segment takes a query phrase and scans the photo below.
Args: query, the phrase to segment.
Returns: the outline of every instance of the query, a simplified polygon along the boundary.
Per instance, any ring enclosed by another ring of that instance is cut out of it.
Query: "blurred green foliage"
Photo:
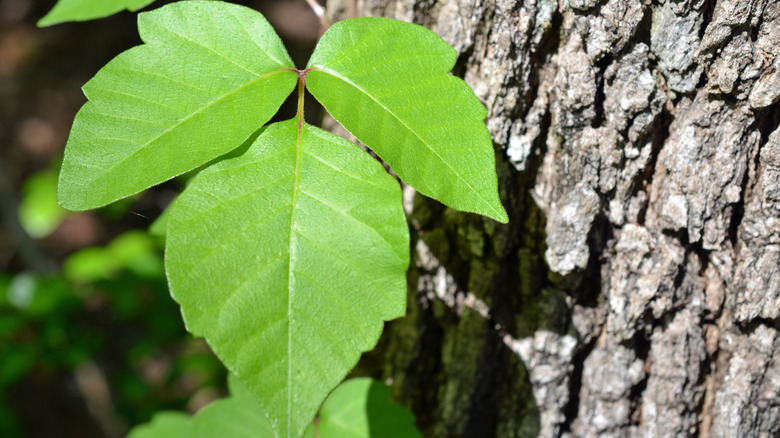
[[[48,169],[33,175],[26,180],[21,190],[22,198],[18,214],[20,222],[27,233],[34,238],[41,238],[48,235],[58,227],[68,212],[56,203],[57,170],[53,169]]]
[[[123,231],[104,245],[80,249],[65,258],[60,273],[0,272],[0,414],[0,437],[28,436],[27,429],[28,418],[21,418],[16,410],[15,387],[24,381],[46,380],[61,373],[74,373],[86,364],[96,364],[104,375],[111,393],[113,414],[124,428],[147,421],[159,410],[192,408],[192,395],[204,389],[214,398],[224,382],[225,370],[203,341],[195,339],[185,331],[178,307],[169,295],[162,261],[164,220],[158,220],[155,235],[143,230]],[[23,185],[19,218],[26,232],[37,239],[53,233],[67,215],[55,202],[56,172],[48,170],[30,176]],[[128,216],[133,200],[112,204],[101,212],[101,219],[109,223]]]

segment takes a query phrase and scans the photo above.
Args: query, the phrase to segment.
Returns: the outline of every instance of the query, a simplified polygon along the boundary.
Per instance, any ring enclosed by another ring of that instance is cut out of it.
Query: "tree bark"
[[[454,74],[464,77],[488,109],[487,123],[495,145],[501,197],[511,218],[507,227],[471,214],[456,212],[405,189],[413,237],[407,317],[389,324],[377,349],[364,357],[357,371],[393,382],[395,399],[413,410],[426,437],[780,437],[780,110],[780,2],[773,0],[495,0],[330,0],[327,7],[334,20],[351,16],[386,16],[421,24],[437,32],[459,52]]]

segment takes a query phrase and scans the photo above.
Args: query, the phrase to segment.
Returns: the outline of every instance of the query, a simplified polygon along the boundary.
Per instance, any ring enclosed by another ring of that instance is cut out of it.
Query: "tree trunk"
[[[495,145],[501,197],[511,218],[507,227],[471,214],[456,212],[406,190],[414,241],[407,316],[388,325],[378,348],[364,357],[357,371],[392,381],[396,400],[412,409],[426,437],[678,437],[780,437],[780,110],[780,2],[773,0],[521,0],[331,0],[327,6],[334,19],[350,16],[386,16],[421,24],[437,32],[460,53],[454,74],[464,77],[488,109],[487,123]]]

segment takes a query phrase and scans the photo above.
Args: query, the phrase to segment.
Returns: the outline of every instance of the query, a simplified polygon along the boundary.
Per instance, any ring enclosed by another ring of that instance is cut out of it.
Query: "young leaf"
[[[358,18],[335,23],[323,36],[308,64],[307,87],[335,119],[387,162],[401,178],[420,192],[457,209],[483,214],[502,222],[507,222],[507,217],[498,197],[494,153],[489,133],[484,123],[486,111],[467,84],[460,79],[447,74],[456,62],[456,51],[434,33],[420,26],[383,18]]]
[[[401,193],[397,182],[378,163],[353,144],[320,129],[292,120],[268,126],[243,155],[219,162],[198,174],[171,208],[166,245],[166,264],[172,295],[180,303],[186,325],[193,334],[204,336],[222,361],[257,396],[279,437],[300,436],[326,395],[354,365],[362,352],[375,345],[384,321],[404,315],[406,276],[409,259],[409,235],[401,204]]]
[[[391,390],[388,386],[369,378],[356,378],[347,381],[336,388],[323,404],[319,414],[319,421],[316,425],[317,437],[323,438],[422,438],[421,434],[415,426],[415,418],[410,412],[400,406],[390,403]]]
[[[151,421],[148,423],[134,427],[127,436],[127,438],[190,438],[190,419],[188,415],[178,412],[161,412],[154,415]]]
[[[136,11],[146,6],[155,0],[59,0],[52,10],[41,19],[37,23],[39,27],[43,27],[70,21],[85,21],[108,16],[123,10]]]
[[[224,436],[230,437],[263,438],[274,438],[274,433],[268,421],[263,414],[261,408],[251,393],[231,375],[229,377],[230,397],[218,400],[197,412],[195,416],[191,418],[184,413],[172,412],[162,412],[155,415],[151,422],[134,427],[126,438],[212,438]]]
[[[139,31],[146,44],[130,49],[112,60],[83,88],[89,100],[76,117],[66,149],[59,182],[59,201],[66,209],[80,210],[98,207],[130,195],[192,169],[235,148],[271,118],[295,85],[297,74],[288,70],[293,64],[278,37],[262,15],[248,8],[222,2],[202,1],[187,1],[168,5],[155,11],[139,14]]]
[[[252,395],[239,383],[234,381],[232,374],[229,381],[231,396],[225,399],[217,400],[197,413],[192,420],[191,433],[190,438],[213,438],[220,437],[243,438],[274,438],[274,433],[260,406]]]

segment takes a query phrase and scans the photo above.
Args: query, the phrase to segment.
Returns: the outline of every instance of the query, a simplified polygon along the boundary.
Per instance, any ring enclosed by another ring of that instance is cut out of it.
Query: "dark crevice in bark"
[[[695,95],[699,90],[707,88],[709,80],[708,76],[706,73],[706,66],[704,72],[701,74],[694,90],[687,94],[687,95],[691,100],[695,100]],[[677,98],[674,103],[677,104],[681,99],[681,95],[678,94]]]
[[[757,118],[757,128],[761,135],[760,146],[765,145],[768,141],[770,134],[779,128],[780,128],[780,103],[777,103],[759,112]],[[755,156],[759,156],[758,152]]]
[[[451,71],[453,76],[463,78],[469,61],[474,55],[474,46],[470,45],[464,50],[458,54],[455,64]]]
[[[595,117],[591,120],[591,127],[597,128],[603,126],[606,122],[604,104],[606,98],[605,91],[606,82],[605,77],[605,71],[612,62],[612,54],[606,54],[602,58],[595,62],[594,66],[597,70],[596,75],[596,92],[594,102]]]
[[[580,392],[582,388],[584,364],[586,359],[591,353],[596,345],[598,338],[595,336],[591,342],[580,347],[572,359],[573,370],[570,376],[569,385],[569,399],[564,407],[563,411],[565,419],[561,425],[558,437],[561,437],[566,434],[571,433],[571,428],[573,423],[579,414],[580,400]]]
[[[439,396],[440,388],[444,383],[441,378],[442,374],[441,349],[443,344],[444,330],[438,322],[431,308],[423,311],[418,326],[420,331],[419,348],[425,354],[415,354],[415,359],[410,362],[408,367],[402,370],[404,376],[402,388],[398,388],[403,395],[405,400],[410,401],[410,410],[415,413],[417,426],[423,431],[431,428],[441,420],[436,417],[440,403]]]
[[[646,2],[644,7],[641,21],[637,24],[632,41],[634,41],[634,45],[639,42],[644,43],[649,47],[651,47],[652,24],[653,12],[653,4],[650,2]]]
[[[765,326],[770,327],[776,330],[780,330],[780,318],[775,318],[773,319],[760,317],[756,317],[748,322],[736,325],[742,334],[748,335],[752,334],[759,326]]]
[[[661,231],[663,234],[674,238],[679,241],[681,246],[686,251],[685,260],[687,260],[691,253],[698,255],[701,267],[699,274],[702,274],[706,269],[709,263],[709,251],[703,248],[702,241],[690,242],[688,230],[686,227],[682,229],[676,230],[665,229]],[[682,276],[681,278],[679,271],[675,279],[674,286],[676,291],[681,286],[685,271],[685,265],[681,265]]]
[[[561,286],[565,287],[568,282],[576,283],[575,288],[568,293],[578,304],[588,307],[597,307],[602,285],[601,265],[603,261],[601,256],[608,241],[614,237],[611,223],[602,211],[594,219],[587,241],[590,251],[590,256],[587,267],[583,271],[563,278]],[[589,343],[579,346],[572,359],[572,371],[569,378],[569,399],[563,409],[565,419],[559,430],[559,437],[572,432],[572,424],[579,415],[580,401],[580,394],[583,383],[583,375],[585,359],[593,352],[599,337],[595,335]],[[567,319],[571,322],[571,314]]]
[[[707,96],[708,100],[711,101],[720,100],[727,104],[730,110],[733,110],[742,102],[733,95],[734,91],[727,94],[719,93],[712,93]]]
[[[528,192],[533,186],[538,174],[540,168],[543,162],[543,159],[547,152],[547,147],[546,140],[552,128],[552,115],[549,106],[542,117],[540,130],[540,134],[533,142],[530,154],[526,161],[526,171],[525,171],[528,189],[524,194],[530,202],[535,202]]]
[[[473,386],[473,390],[469,396],[470,415],[463,432],[463,436],[495,436],[495,429],[496,391],[492,391],[491,388],[496,388],[497,383],[496,379],[499,373],[495,368],[499,361],[495,359],[500,341],[494,331],[487,331],[488,339],[481,352],[479,373]]]
[[[643,394],[647,386],[650,375],[646,373],[644,377],[635,385],[630,389],[628,397],[630,410],[629,417],[632,425],[637,427],[640,423],[640,419],[642,411],[643,398]],[[651,343],[646,333],[642,330],[637,330],[635,337],[633,339],[633,348],[637,356],[646,365],[651,347]]]
[[[738,235],[739,227],[744,216],[745,199],[748,189],[748,185],[750,177],[749,166],[745,170],[740,186],[740,197],[738,203],[733,204],[727,235],[729,240],[733,246],[736,246],[738,242]],[[748,156],[748,160],[754,159],[748,155]]]
[[[755,10],[751,9],[750,13],[751,17],[757,17],[756,23],[755,27],[751,28],[751,30],[758,30],[763,22],[763,13],[764,9],[763,8],[768,2],[764,3],[761,2],[757,3],[760,7]],[[756,33],[756,39],[752,41],[755,41],[758,39],[758,35]],[[750,23],[752,20],[749,19],[747,22]]]
[[[469,396],[469,417],[461,436],[465,437],[490,436],[496,436],[496,421],[498,405],[502,400],[501,393],[502,383],[507,377],[507,373],[501,367],[508,358],[497,359],[507,354],[507,349],[496,332],[490,330],[486,333],[487,339],[481,353],[479,372],[475,380],[472,392]]]
[[[561,45],[563,16],[558,9],[553,13],[550,26],[544,33],[537,50],[533,54],[531,61],[531,69],[529,75],[529,82],[528,86],[531,92],[526,94],[523,99],[522,113],[517,115],[520,120],[525,119],[532,107],[534,102],[538,95],[540,82],[540,73],[544,67],[546,67],[553,55],[557,53]],[[540,133],[546,133],[548,130],[541,130]]]
[[[749,34],[750,42],[755,43],[758,39],[761,22],[763,21],[763,17],[760,17],[758,21],[756,26],[752,28]]]
[[[708,350],[705,358],[700,364],[699,378],[696,384],[702,388],[702,394],[693,410],[696,420],[697,427],[692,434],[692,438],[699,438],[702,428],[703,422],[705,418],[705,408],[708,397],[707,393],[709,389],[706,381],[714,376],[712,374],[716,373],[720,350],[716,349],[711,354]],[[716,320],[706,321],[706,314],[702,319],[704,332],[706,333],[708,329],[707,326],[713,327],[717,327]]]
[[[603,261],[602,256],[608,241],[614,239],[613,226],[602,209],[594,218],[586,242],[590,250],[590,256],[586,268],[581,271],[565,276],[561,286],[572,291],[568,294],[573,297],[578,304],[588,307],[596,307],[598,303],[598,298],[601,292],[602,282],[601,268]]]
[[[632,183],[631,188],[631,197],[637,197],[642,190],[645,194],[645,200],[642,204],[637,217],[637,221],[639,225],[644,226],[649,205],[649,195],[659,155],[664,145],[670,134],[670,126],[675,118],[664,108],[661,112],[655,119],[652,130],[652,135],[651,152],[649,160],[643,171],[637,174]]]
[[[780,127],[780,112],[777,104],[758,113],[754,122],[754,126],[750,130],[757,129],[761,136],[758,147],[752,156],[748,153],[747,158],[750,161],[747,166],[741,182],[740,197],[738,202],[734,204],[728,231],[728,237],[732,245],[736,246],[738,242],[738,237],[739,230],[744,214],[744,210],[748,195],[751,188],[750,173],[751,163],[756,170],[760,169],[760,153],[762,148],[768,141],[770,134]],[[755,180],[751,182],[755,185]]]
[[[699,31],[699,39],[701,40],[704,36],[707,28],[712,21],[715,8],[717,0],[705,0],[702,5],[701,12],[703,19],[702,25]],[[697,89],[701,89],[701,84],[697,85]],[[701,75],[705,77],[707,75]]]

